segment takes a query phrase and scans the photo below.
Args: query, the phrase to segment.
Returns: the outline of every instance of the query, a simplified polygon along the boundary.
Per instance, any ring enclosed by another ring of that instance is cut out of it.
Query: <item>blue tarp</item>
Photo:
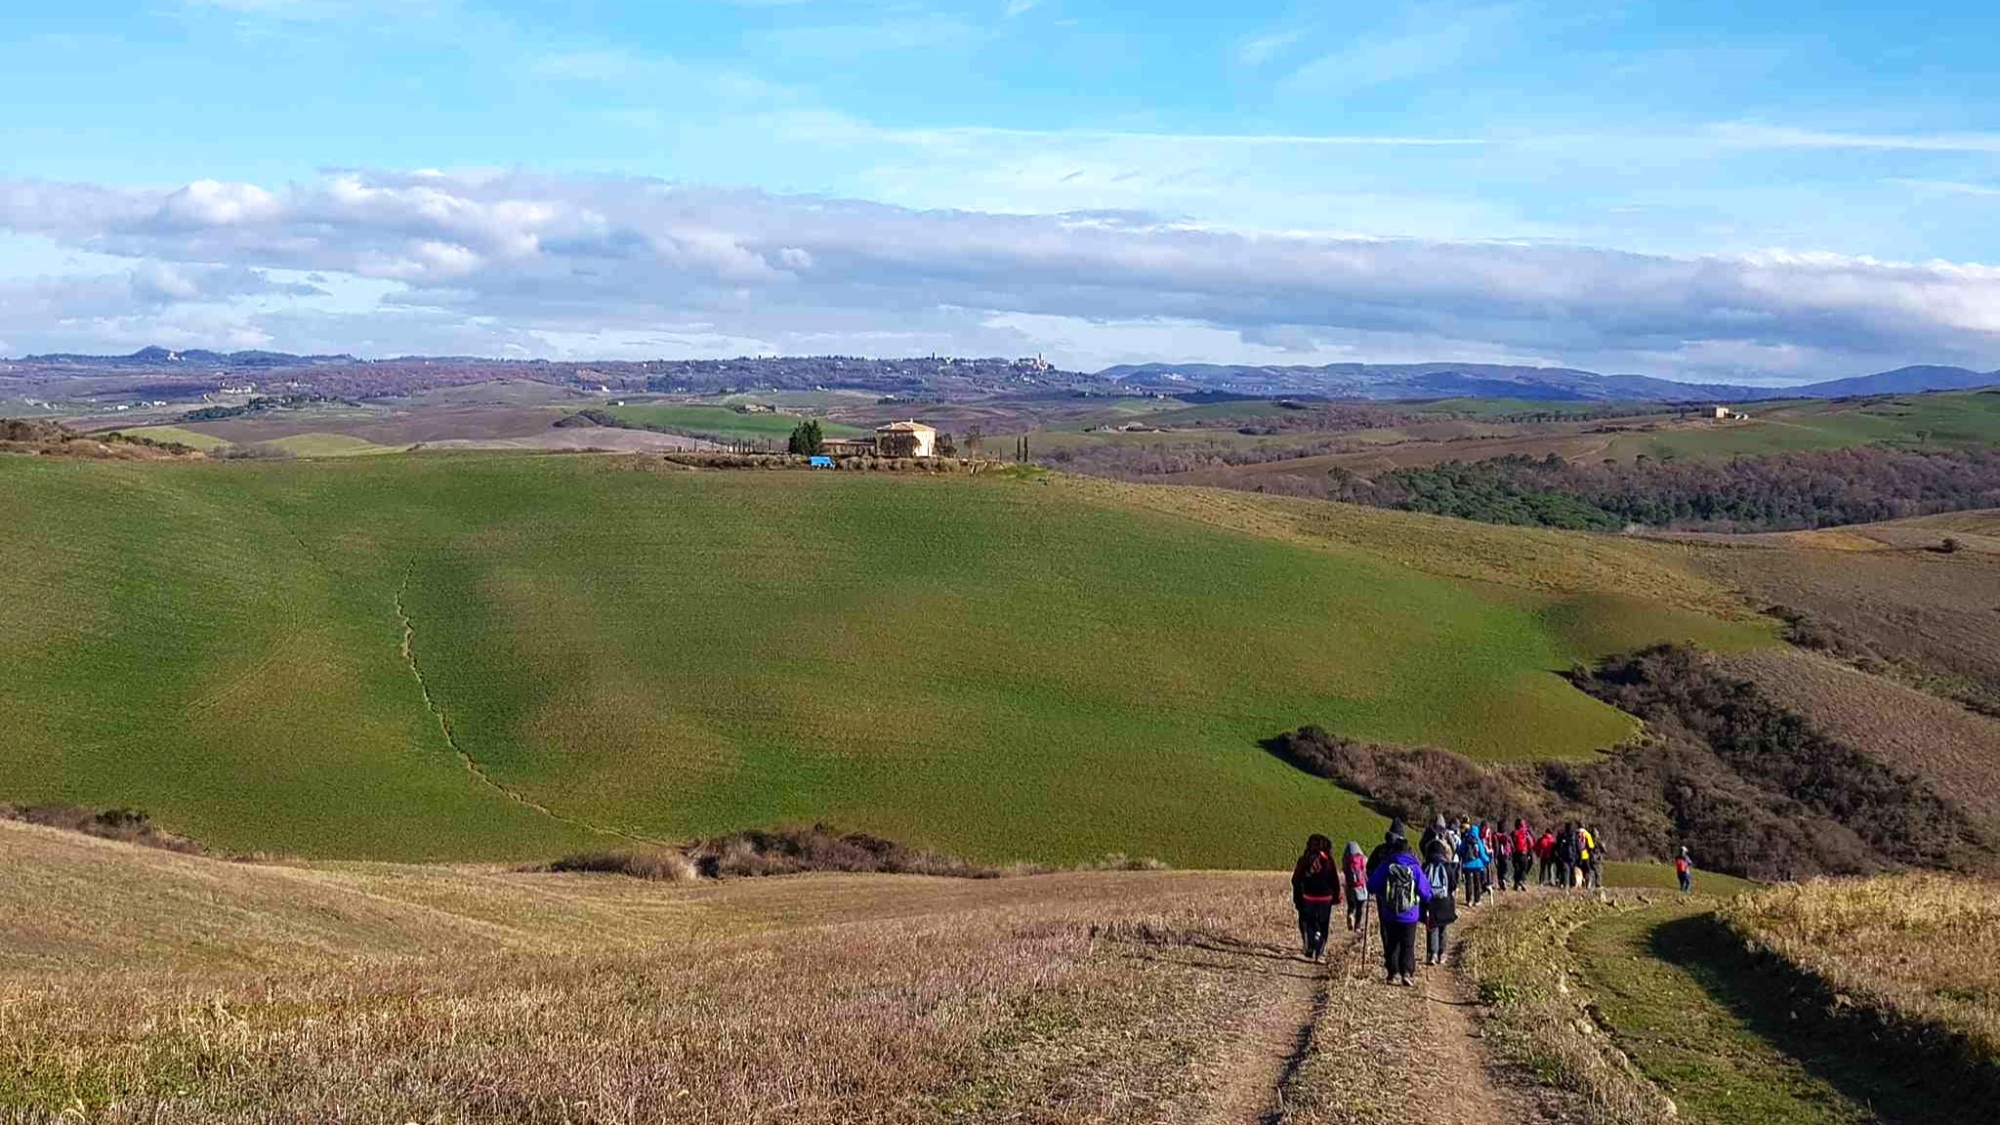
[[[809,458],[810,466],[816,468],[834,468],[834,462],[830,456],[818,455],[814,455]]]

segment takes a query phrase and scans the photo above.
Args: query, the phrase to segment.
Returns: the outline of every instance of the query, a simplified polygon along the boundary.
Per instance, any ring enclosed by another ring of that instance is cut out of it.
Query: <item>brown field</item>
[[[1720,658],[1724,670],[1752,681],[1782,705],[1802,715],[1823,733],[1911,770],[1931,781],[1940,794],[1962,806],[1991,831],[2000,833],[2000,720],[1974,713],[1956,703],[1809,652],[1794,649],[1745,651]]]
[[[1850,1004],[1877,1010],[1896,1022],[1940,1032],[1961,1042],[1977,1065],[2000,1068],[2000,960],[1992,956],[1991,941],[2000,931],[2000,884],[1967,878],[1914,874],[1863,880],[1838,880],[1775,888],[1740,898],[1722,910],[1726,920],[1748,943],[1785,959]]]
[[[1947,554],[1927,549],[1889,548],[1850,549],[1859,541],[1878,542],[1877,536],[1901,536],[1912,532],[1889,524],[1844,532],[1849,538],[1833,546],[1824,545],[1826,533],[1804,533],[1801,537],[1722,545],[1710,537],[1685,557],[1693,569],[1741,591],[1752,604],[1792,606],[1825,623],[1846,648],[1902,669],[1900,677],[1963,699],[2000,699],[2000,555],[1970,549]]]
[[[0,1114],[122,1121],[595,1121],[1254,1120],[1267,1109],[1321,972],[1297,960],[1283,875],[1252,873],[1083,873],[975,881],[903,876],[802,876],[674,886],[620,877],[381,865],[248,865],[174,854],[29,825],[0,824]]]

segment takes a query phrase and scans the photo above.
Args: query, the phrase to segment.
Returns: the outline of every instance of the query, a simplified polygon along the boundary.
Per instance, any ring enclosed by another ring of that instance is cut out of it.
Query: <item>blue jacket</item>
[[[1422,903],[1432,897],[1433,889],[1417,858],[1405,847],[1392,856],[1370,869],[1368,877],[1368,888],[1379,904],[1379,910],[1383,922],[1415,923],[1420,920]],[[1409,867],[1414,877],[1419,902],[1399,914],[1392,913],[1388,901],[1384,895],[1390,864],[1398,864]]]
[[[1488,865],[1490,855],[1484,838],[1475,825],[1464,837],[1461,846],[1461,855],[1462,867],[1467,870],[1476,871],[1482,870]]]

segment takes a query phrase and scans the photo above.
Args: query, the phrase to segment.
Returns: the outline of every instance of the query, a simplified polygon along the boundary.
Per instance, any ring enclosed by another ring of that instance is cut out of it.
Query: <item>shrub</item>
[[[0,803],[0,819],[31,823],[186,854],[205,854],[205,850],[197,841],[160,829],[153,825],[148,814],[140,810],[122,807],[96,811],[76,806],[51,804],[28,806]]]
[[[642,849],[579,853],[566,856],[547,865],[543,870],[554,872],[614,873],[642,879],[667,882],[693,882],[699,877],[694,863],[682,852],[666,848]]]
[[[817,871],[938,875],[977,878],[993,877],[998,871],[943,854],[864,833],[841,833],[821,823],[808,828],[795,827],[772,830],[750,830],[694,842],[688,854],[702,874],[712,877],[773,875]]]
[[[820,871],[932,875],[971,878],[992,878],[1000,872],[943,854],[863,833],[840,833],[821,823],[808,828],[795,827],[772,830],[751,830],[695,841],[682,848],[663,846],[578,853],[530,869],[539,871],[611,873],[658,881],[690,882],[700,878],[752,877]]]

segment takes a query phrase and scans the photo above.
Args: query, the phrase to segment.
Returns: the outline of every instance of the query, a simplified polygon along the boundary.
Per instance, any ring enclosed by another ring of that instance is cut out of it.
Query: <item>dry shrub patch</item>
[[[535,869],[553,872],[613,873],[657,881],[686,882],[699,878],[745,877],[827,872],[930,875],[970,878],[991,878],[1001,874],[997,868],[972,864],[953,856],[864,833],[843,833],[822,824],[769,830],[749,830],[695,841],[681,849],[659,847],[575,853]]]
[[[2000,884],[1987,880],[1931,874],[1907,874],[1864,880],[1828,880],[1771,889],[1739,898],[1722,909],[1723,920],[1753,949],[1773,956],[1804,978],[1805,989],[1833,1014],[1856,1013],[1877,1025],[1877,1038],[1916,1057],[1927,1070],[1952,1065],[1990,1096],[2000,1096],[2000,962],[1992,956],[1992,942],[2000,930]]]
[[[1906,866],[1979,870],[1995,863],[1994,847],[1974,821],[1921,776],[1834,740],[1690,646],[1664,645],[1608,660],[1572,675],[1580,689],[1646,721],[1648,735],[1590,764],[1555,762],[1529,767],[1486,766],[1442,750],[1368,745],[1309,726],[1269,741],[1272,753],[1363,795],[1379,811],[1417,825],[1440,813],[1544,824],[1573,820],[1589,824],[1614,856],[1668,858],[1678,846],[1689,846],[1701,867],[1765,881],[1821,874],[1859,874]]]
[[[70,805],[42,805],[22,806],[0,801],[0,820],[11,820],[74,831],[97,837],[190,854],[204,854],[205,850],[197,841],[165,831],[154,825],[145,811],[126,808],[116,808],[97,811]]]

